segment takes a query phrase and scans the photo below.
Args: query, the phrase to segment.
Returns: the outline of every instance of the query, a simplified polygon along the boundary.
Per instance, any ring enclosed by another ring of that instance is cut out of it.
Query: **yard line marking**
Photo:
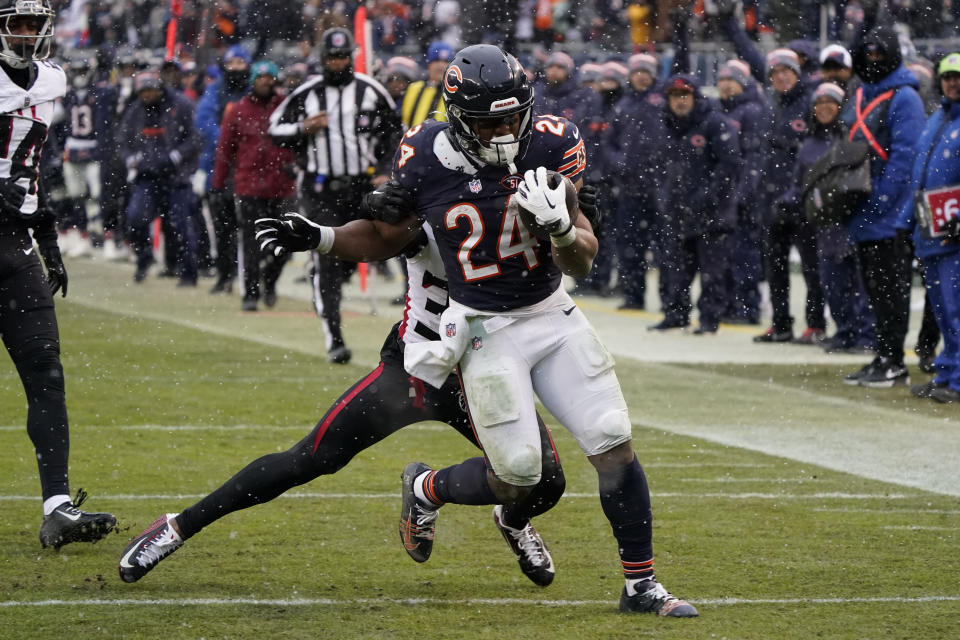
[[[957,532],[957,527],[935,526],[907,525],[888,525],[883,527],[883,529],[888,530],[926,531],[946,531]]]
[[[710,492],[652,492],[652,498],[724,499],[739,500],[827,500],[831,499],[844,500],[896,500],[921,498],[921,494],[880,494],[833,492],[822,492],[805,494],[748,492],[734,493]],[[279,499],[317,499],[394,500],[399,498],[399,492],[381,493],[350,493],[294,492],[280,495]],[[144,500],[166,500],[199,499],[209,494],[191,493],[182,494],[97,494],[97,500],[137,501]],[[38,496],[18,495],[0,495],[0,501],[31,501],[38,500]],[[598,494],[570,492],[563,495],[564,499],[596,499]]]
[[[347,599],[313,598],[276,599],[242,598],[174,598],[152,599],[119,598],[115,599],[53,599],[33,601],[0,601],[0,607],[111,606],[234,606],[241,605],[264,606],[337,606],[393,604],[402,605],[458,606],[471,605],[511,606],[516,605],[558,607],[565,606],[612,606],[610,600],[554,600],[511,598],[470,598],[464,599],[420,598],[363,598]],[[909,604],[951,602],[960,601],[960,595],[931,595],[912,597],[891,597],[807,598],[800,597],[780,598],[717,598],[689,599],[693,603],[706,606],[717,606],[807,604]]]
[[[812,510],[816,512],[866,513],[877,513],[886,515],[892,513],[918,514],[941,515],[960,515],[960,510],[948,509],[910,509],[902,508],[880,509],[860,508],[838,507],[820,507]]]

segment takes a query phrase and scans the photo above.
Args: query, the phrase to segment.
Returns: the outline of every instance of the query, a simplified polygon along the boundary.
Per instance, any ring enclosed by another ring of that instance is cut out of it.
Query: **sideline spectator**
[[[738,210],[736,227],[731,236],[731,257],[727,280],[728,300],[724,321],[736,324],[759,325],[761,297],[758,284],[764,279],[763,232],[763,196],[762,192],[764,151],[770,127],[770,114],[745,61],[729,60],[719,69],[717,86],[720,97],[720,108],[737,126],[740,136],[740,146],[743,162],[735,192]]]
[[[924,126],[923,104],[916,90],[916,77],[903,64],[896,32],[888,26],[878,26],[871,30],[854,52],[854,70],[863,82],[855,97],[844,109],[842,117],[849,130],[848,139],[868,142],[870,149],[872,191],[869,199],[848,223],[850,236],[856,244],[863,281],[876,322],[877,358],[861,369],[845,376],[844,383],[875,388],[885,388],[909,384],[909,373],[904,363],[904,346],[909,320],[911,252],[907,235],[908,222],[898,217],[911,198],[909,186],[910,174],[916,154],[914,147]]]
[[[737,206],[735,191],[741,163],[738,135],[735,125],[703,96],[695,79],[687,74],[675,74],[667,83],[666,138],[662,157],[672,159],[665,168],[666,173],[660,197],[661,209],[661,275],[665,280],[664,320],[648,329],[659,331],[689,326],[690,288],[696,272],[700,272],[701,294],[698,303],[700,324],[693,334],[715,334],[726,305],[724,283],[729,257],[729,235],[736,227]]]
[[[608,130],[604,133],[600,149],[605,157],[604,163],[615,176],[619,189],[619,198],[613,203],[617,261],[624,299],[620,309],[645,309],[647,262],[645,252],[655,249],[658,230],[657,204],[665,138],[664,123],[665,98],[657,80],[658,60],[650,54],[641,53],[632,55],[628,61],[629,83],[623,97],[615,105]]]
[[[238,266],[237,243],[238,222],[232,187],[209,192],[211,175],[223,116],[228,104],[240,100],[248,90],[251,57],[248,51],[238,44],[229,48],[224,56],[222,77],[206,89],[196,109],[196,127],[203,139],[203,147],[197,170],[203,174],[195,177],[194,191],[201,194],[206,190],[215,233],[217,280],[210,293],[230,293]]]
[[[911,393],[916,397],[929,398],[942,403],[960,402],[960,256],[960,219],[955,207],[952,216],[928,220],[916,225],[913,236],[917,254],[923,264],[926,288],[933,312],[944,339],[944,348],[933,363],[937,374],[929,383],[911,386]],[[917,156],[914,162],[910,187],[918,202],[922,201],[924,191],[960,185],[960,129],[960,53],[955,52],[944,57],[938,68],[940,89],[943,96],[942,107],[929,118],[916,145]],[[905,202],[902,215],[906,220],[913,217],[913,202]]]
[[[767,58],[771,85],[774,91],[773,121],[766,150],[767,154],[762,173],[767,197],[763,206],[766,219],[768,246],[768,279],[773,310],[772,326],[764,333],[754,337],[754,342],[767,343],[788,342],[794,340],[793,325],[794,320],[790,313],[790,284],[789,257],[791,245],[800,253],[802,270],[807,289],[805,309],[807,328],[798,340],[807,344],[818,344],[825,336],[824,301],[819,281],[817,256],[814,230],[800,210],[780,200],[790,183],[797,153],[808,129],[807,121],[810,111],[810,93],[800,80],[801,72],[799,59],[791,49],[780,48],[771,52]]]
[[[272,255],[261,256],[255,237],[254,222],[257,218],[270,217],[279,218],[282,213],[291,209],[296,184],[285,168],[295,162],[292,152],[274,146],[268,135],[270,114],[283,102],[283,97],[275,92],[279,70],[272,61],[259,61],[252,65],[250,73],[251,92],[238,101],[227,106],[218,143],[211,188],[214,192],[223,190],[232,175],[234,182],[241,233],[240,242],[242,260],[240,266],[244,289],[242,307],[243,311],[256,311],[261,292],[261,272],[263,277],[263,296],[266,306],[273,307],[276,301],[276,283],[289,254],[279,257]],[[261,270],[261,258],[266,263]]]
[[[179,272],[179,286],[195,286],[197,281],[196,234],[193,211],[195,203],[189,179],[194,172],[201,143],[193,124],[193,104],[180,94],[162,86],[158,72],[147,70],[137,74],[135,84],[138,98],[126,111],[121,122],[118,136],[121,153],[127,168],[131,192],[126,214],[130,240],[138,260],[134,281],[143,282],[154,259],[150,239],[150,224],[157,215],[169,216]]]

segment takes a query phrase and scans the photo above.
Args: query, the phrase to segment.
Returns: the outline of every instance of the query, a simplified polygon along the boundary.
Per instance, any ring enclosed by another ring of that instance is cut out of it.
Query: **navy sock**
[[[445,503],[450,503],[468,505],[490,505],[499,503],[489,486],[487,478],[487,469],[485,461],[482,457],[474,457],[459,464],[436,471],[433,482],[433,487],[438,498]]]
[[[618,545],[625,578],[629,580],[654,579],[652,536],[652,513],[648,486],[642,467],[635,456],[631,464],[614,471],[598,473],[601,504],[604,512],[610,522]]]

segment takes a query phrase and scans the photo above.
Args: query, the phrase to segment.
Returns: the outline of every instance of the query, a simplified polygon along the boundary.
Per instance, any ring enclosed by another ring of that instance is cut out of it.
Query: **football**
[[[565,186],[566,202],[567,210],[570,216],[571,223],[575,224],[579,214],[577,191],[573,183],[566,177],[556,171],[548,170],[548,184],[552,189],[562,180]],[[529,232],[542,241],[550,241],[550,233],[538,224],[533,213],[525,209],[518,204],[518,210],[520,219]]]

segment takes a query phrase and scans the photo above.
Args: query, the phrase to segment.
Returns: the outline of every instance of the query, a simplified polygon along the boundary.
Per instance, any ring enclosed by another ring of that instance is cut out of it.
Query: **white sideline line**
[[[882,528],[885,530],[895,530],[918,531],[946,531],[957,532],[957,527],[934,526],[912,525],[889,525]]]
[[[612,606],[610,600],[545,600],[514,598],[470,598],[461,600],[432,598],[414,598],[402,599],[380,598],[337,599],[319,598],[271,599],[243,598],[192,598],[140,599],[127,598],[123,599],[88,599],[66,600],[56,599],[33,601],[0,601],[0,607],[102,606],[234,606],[241,605],[264,606],[319,606],[384,605],[382,604],[449,606],[476,605],[506,606],[517,605],[558,607],[563,606]],[[946,595],[932,595],[913,597],[789,598],[765,598],[759,599],[737,598],[712,598],[689,600],[697,605],[714,606],[809,604],[906,604],[952,602],[960,601],[960,596]]]
[[[724,499],[739,500],[823,500],[827,499],[850,500],[895,500],[920,498],[920,494],[862,494],[838,492],[824,492],[805,494],[746,492],[740,493],[677,492],[653,492],[652,498]],[[278,498],[287,499],[316,499],[393,500],[399,498],[399,492],[385,493],[341,493],[295,492],[283,494]],[[209,494],[192,493],[190,494],[97,494],[96,499],[124,501],[200,499]],[[39,496],[15,495],[0,495],[0,501],[37,501]],[[597,493],[571,493],[562,496],[568,499],[597,499]]]

